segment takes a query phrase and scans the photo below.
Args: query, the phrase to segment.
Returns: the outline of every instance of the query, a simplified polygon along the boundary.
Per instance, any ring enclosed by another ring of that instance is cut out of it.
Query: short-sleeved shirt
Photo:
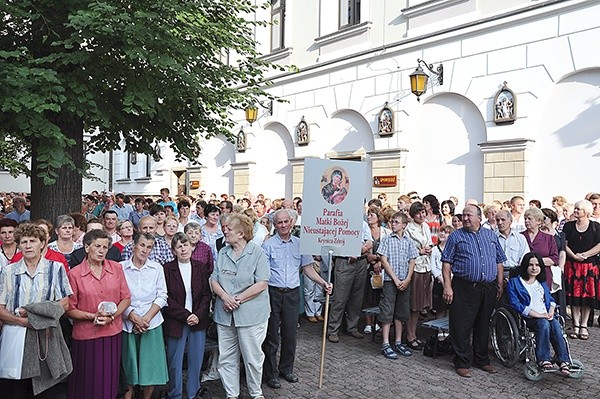
[[[525,236],[510,228],[510,233],[505,237],[499,230],[495,232],[498,238],[500,244],[507,258],[507,259],[504,265],[506,269],[518,267],[519,266],[524,255],[529,252],[529,247]]]
[[[57,301],[69,296],[73,293],[72,289],[67,277],[66,271],[62,263],[41,258],[34,273],[30,274],[23,258],[15,263],[10,264],[0,270],[0,305],[5,305],[8,312],[13,312],[16,308],[24,306],[28,304],[46,301]]]
[[[573,253],[581,253],[589,250],[595,246],[596,244],[600,242],[600,225],[596,222],[590,220],[588,227],[585,232],[580,232],[577,230],[575,221],[572,221],[565,223],[563,230],[566,239],[567,245]]]
[[[304,266],[312,264],[313,260],[312,256],[304,255],[300,254],[300,239],[292,235],[286,242],[277,234],[267,240],[262,244],[262,248],[265,252],[270,269],[270,274],[269,285],[274,287],[294,289],[300,286],[299,269]]]
[[[113,302],[118,305],[123,300],[131,297],[125,276],[121,264],[108,260],[104,260],[103,269],[99,279],[93,274],[86,258],[79,266],[69,271],[68,276],[73,292],[69,300],[69,310],[77,309],[85,312],[96,313],[100,302],[107,301]],[[92,321],[84,320],[75,320],[73,327],[73,339],[84,340],[113,336],[122,331],[122,318],[118,317],[112,322],[103,326],[94,325]]]
[[[413,241],[405,236],[399,236],[395,233],[393,233],[381,240],[377,253],[383,256],[387,257],[388,262],[394,273],[400,280],[404,280],[408,276],[409,266],[409,261],[416,258],[418,256],[418,252]],[[391,281],[391,278],[387,273],[384,278],[385,281]]]
[[[217,259],[215,267],[210,279],[219,283],[226,293],[233,296],[240,294],[255,283],[261,281],[268,281],[270,274],[269,267],[265,253],[261,248],[252,242],[248,242],[237,260],[233,253],[233,248],[229,245],[222,248]],[[223,309],[223,300],[217,296],[215,305],[213,318],[216,323],[227,326],[246,327],[264,323],[268,320],[270,313],[270,307],[268,290],[264,290],[257,296],[240,305],[238,309],[227,313]]]
[[[492,282],[497,279],[498,269],[497,265],[506,261],[506,257],[496,235],[492,230],[481,228],[474,232],[468,230],[464,228],[460,228],[450,234],[446,245],[442,254],[442,262],[451,263],[453,276],[460,278],[470,282]]]

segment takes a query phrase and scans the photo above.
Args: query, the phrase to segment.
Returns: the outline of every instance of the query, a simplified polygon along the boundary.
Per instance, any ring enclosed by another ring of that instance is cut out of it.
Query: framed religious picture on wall
[[[246,134],[242,128],[236,137],[236,148],[238,152],[245,152],[247,148],[247,138]]]
[[[302,146],[307,145],[308,145],[310,141],[310,137],[309,126],[307,122],[305,120],[303,115],[302,119],[296,127],[296,137],[298,145]]]
[[[512,124],[516,119],[516,97],[512,90],[507,87],[507,83],[505,80],[500,90],[495,94],[493,105],[494,106],[493,113],[493,119],[495,124]]]
[[[388,105],[388,102],[386,102],[383,108],[380,110],[378,118],[378,132],[380,136],[387,136],[392,135],[394,131],[393,112]]]

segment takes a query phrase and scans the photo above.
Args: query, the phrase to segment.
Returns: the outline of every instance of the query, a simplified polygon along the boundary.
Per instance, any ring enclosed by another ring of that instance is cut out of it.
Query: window
[[[361,0],[340,0],[340,18],[339,22],[340,28],[348,27],[354,25],[360,24],[360,12]]]
[[[271,0],[271,52],[283,49],[284,47],[284,26],[285,4],[285,0]]]

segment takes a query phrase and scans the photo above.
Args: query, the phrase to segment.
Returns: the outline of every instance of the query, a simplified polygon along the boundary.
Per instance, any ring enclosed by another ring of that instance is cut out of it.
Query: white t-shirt
[[[186,293],[185,308],[186,309],[191,312],[193,311],[192,291],[191,282],[191,263],[183,263],[179,262],[179,268],[183,281]]]
[[[522,283],[529,294],[531,299],[530,304],[530,309],[539,313],[547,313],[547,311],[544,299],[544,290],[542,286],[539,281],[535,280],[534,284],[529,284],[522,278],[520,278]]]

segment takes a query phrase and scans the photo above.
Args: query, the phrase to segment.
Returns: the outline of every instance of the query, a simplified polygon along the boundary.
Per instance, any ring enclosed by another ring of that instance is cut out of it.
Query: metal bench
[[[372,342],[374,342],[375,341],[377,318],[380,313],[380,309],[379,306],[375,306],[377,307],[373,307],[362,309],[362,313],[366,316],[373,316],[372,319],[371,328],[372,334],[371,332]]]
[[[431,320],[423,323],[422,325],[423,327],[435,330],[439,333],[439,332],[448,333],[449,331],[449,317],[443,317],[443,318]],[[437,358],[437,349],[439,341],[436,338],[433,348],[433,358]]]

